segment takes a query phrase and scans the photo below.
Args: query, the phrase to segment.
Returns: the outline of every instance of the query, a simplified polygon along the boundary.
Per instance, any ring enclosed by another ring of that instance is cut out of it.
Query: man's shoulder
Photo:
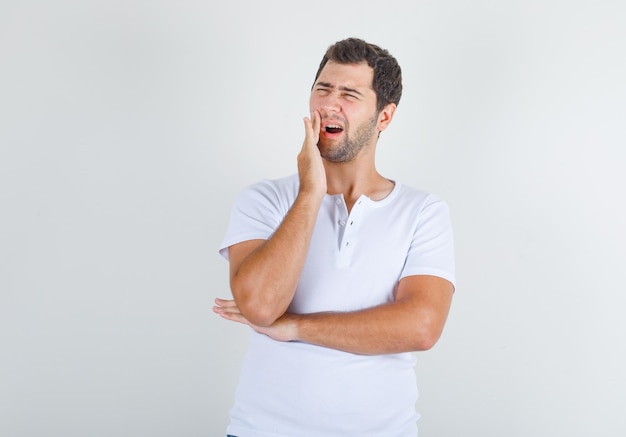
[[[425,203],[440,202],[443,200],[435,194],[429,191],[419,188],[401,183],[396,181],[396,185],[397,197],[402,201],[412,203],[424,204]]]
[[[248,190],[264,192],[271,191],[279,193],[282,192],[290,192],[299,188],[299,179],[297,174],[293,174],[287,176],[271,179],[270,178],[262,179],[249,185],[244,188],[244,191]]]
[[[273,203],[276,202],[280,203],[293,201],[297,195],[299,187],[299,179],[297,174],[274,179],[263,179],[244,187],[239,196],[247,201],[255,199],[266,199]]]

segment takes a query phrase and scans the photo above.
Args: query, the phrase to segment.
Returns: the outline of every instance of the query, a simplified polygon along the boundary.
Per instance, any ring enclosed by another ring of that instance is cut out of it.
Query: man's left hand
[[[229,300],[216,298],[213,311],[224,319],[240,323],[249,326],[257,332],[266,335],[275,340],[284,342],[289,341],[297,340],[296,331],[297,333],[295,321],[298,316],[288,313],[284,314],[271,325],[266,327],[262,327],[252,324],[243,316],[234,300]]]

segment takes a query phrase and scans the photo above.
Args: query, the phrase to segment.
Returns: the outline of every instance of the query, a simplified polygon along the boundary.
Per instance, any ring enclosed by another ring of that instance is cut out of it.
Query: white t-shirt
[[[249,352],[245,359],[227,433],[242,437],[332,437],[359,436],[404,437],[417,435],[415,356],[411,353],[365,356],[299,342],[278,342],[253,331]],[[396,183],[393,191],[384,199],[377,202],[361,195],[349,215],[342,195],[326,195],[320,208],[307,258],[289,312],[302,314],[324,311],[352,311],[393,301],[399,280],[409,275],[435,275],[454,283],[454,256],[452,232],[447,205],[436,196]],[[249,239],[268,239],[281,223],[298,194],[298,174],[277,180],[260,182],[244,189],[237,198],[220,252],[227,259],[229,246]]]

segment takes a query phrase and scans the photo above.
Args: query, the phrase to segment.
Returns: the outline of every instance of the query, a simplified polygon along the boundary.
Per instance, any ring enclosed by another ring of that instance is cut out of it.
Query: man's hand
[[[319,136],[321,124],[321,114],[317,111],[312,111],[310,120],[308,117],[304,117],[305,133],[305,137],[302,148],[297,158],[300,181],[300,190],[304,192],[310,192],[323,195],[327,192],[326,175],[322,158],[317,145],[319,140]]]
[[[284,314],[269,327],[260,327],[253,324],[246,319],[240,311],[234,300],[228,300],[216,298],[213,311],[225,319],[243,324],[249,326],[256,331],[266,335],[277,341],[283,341],[283,342],[296,340],[296,328],[294,323],[292,323],[296,316],[286,313]]]

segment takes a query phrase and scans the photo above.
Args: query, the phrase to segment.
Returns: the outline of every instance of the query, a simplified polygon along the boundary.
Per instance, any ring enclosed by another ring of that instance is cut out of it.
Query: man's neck
[[[343,196],[349,211],[362,194],[373,200],[382,200],[394,189],[394,183],[380,175],[376,169],[373,163],[366,164],[355,160],[348,163],[339,163],[325,162],[326,173],[327,177],[327,190],[328,194],[343,194]]]

